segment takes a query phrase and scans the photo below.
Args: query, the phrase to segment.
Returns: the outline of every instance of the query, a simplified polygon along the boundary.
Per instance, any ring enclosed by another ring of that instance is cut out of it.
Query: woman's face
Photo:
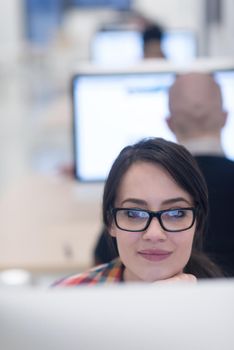
[[[166,232],[160,225],[158,219],[154,217],[146,230],[142,232],[134,232],[124,231],[116,227],[114,220],[110,230],[112,236],[116,237],[120,258],[125,266],[124,277],[124,281],[144,281],[151,282],[166,279],[182,272],[190,257],[195,229],[196,223],[189,229],[185,231],[175,232]],[[123,177],[119,187],[115,205],[116,208],[135,208],[156,211],[189,207],[193,207],[193,202],[191,196],[177,184],[167,171],[162,168],[161,166],[146,162],[137,162],[131,166]]]

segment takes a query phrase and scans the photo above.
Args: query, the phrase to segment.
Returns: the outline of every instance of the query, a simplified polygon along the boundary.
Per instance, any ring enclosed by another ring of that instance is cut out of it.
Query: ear
[[[112,223],[109,229],[109,232],[112,237],[116,237],[116,226]]]
[[[221,127],[224,127],[225,125],[227,120],[228,114],[226,111],[223,111],[222,114],[222,122]]]
[[[173,119],[172,119],[171,115],[170,115],[165,118],[167,119],[165,119],[168,126],[170,130],[174,133]]]

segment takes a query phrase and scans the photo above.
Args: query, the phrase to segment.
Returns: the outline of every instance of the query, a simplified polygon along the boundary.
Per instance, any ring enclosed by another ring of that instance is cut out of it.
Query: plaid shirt
[[[61,280],[55,283],[54,286],[64,287],[69,286],[75,286],[83,284],[89,285],[93,285],[101,283],[117,283],[123,281],[123,271],[124,267],[118,257],[117,259],[113,260],[109,263],[104,264],[94,267],[86,272],[71,276],[67,278]]]

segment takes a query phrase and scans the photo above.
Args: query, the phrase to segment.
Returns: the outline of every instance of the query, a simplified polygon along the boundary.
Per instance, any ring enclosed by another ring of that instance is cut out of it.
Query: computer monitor
[[[136,71],[134,72],[122,73],[78,74],[73,78],[74,140],[74,149],[76,176],[80,181],[104,181],[115,158],[123,147],[145,137],[161,137],[172,141],[176,141],[175,137],[169,129],[165,120],[168,115],[168,90],[175,78],[175,72],[150,72]],[[232,95],[234,90],[234,70],[214,71],[215,78],[221,86],[225,109],[229,112],[228,120],[222,132],[222,139],[223,147],[227,157],[234,160],[234,139],[233,135],[234,125],[234,104]]]
[[[73,98],[74,120],[74,146],[76,177],[81,181],[104,181],[113,162],[122,148],[127,145],[135,142],[142,138],[152,136],[159,136],[171,140],[175,140],[174,136],[167,126],[165,119],[168,113],[168,100],[167,92],[174,79],[174,74],[170,72],[166,73],[156,73],[150,72],[146,73],[138,72],[133,73],[77,74],[73,80]]]
[[[162,50],[166,58],[176,63],[185,64],[197,57],[198,53],[197,37],[194,31],[183,29],[178,29],[176,30],[169,30],[164,32],[162,43]]]
[[[22,289],[0,290],[0,342],[2,350],[63,350],[67,349],[72,350],[127,350],[131,349],[164,350],[174,349],[185,350],[221,350],[234,350],[234,334],[233,330],[234,316],[234,305],[233,301],[234,281],[214,280],[196,284],[152,285],[145,284],[115,285],[43,290],[37,289]]]
[[[113,28],[111,29],[105,29],[96,32],[91,42],[90,53],[92,63],[104,66],[109,66],[128,65],[132,63],[136,63],[143,59],[143,41],[141,31],[130,29],[132,30],[117,28]],[[172,30],[166,30],[163,36],[162,43],[162,50],[165,54],[165,58],[176,63],[187,63],[192,60],[197,56],[197,38],[195,32],[187,29],[176,29]]]
[[[126,30],[116,29],[110,30],[103,30],[96,32],[91,42],[90,53],[92,63],[102,66],[122,66],[127,65],[138,62],[143,58],[143,45],[142,38],[139,31],[133,30]]]
[[[223,108],[227,111],[228,115],[227,121],[225,126],[222,130],[221,138],[223,147],[226,155],[230,159],[234,160],[234,102],[233,98],[234,84],[234,69],[232,70],[222,70],[214,72],[214,77],[217,82],[221,87],[223,100]]]

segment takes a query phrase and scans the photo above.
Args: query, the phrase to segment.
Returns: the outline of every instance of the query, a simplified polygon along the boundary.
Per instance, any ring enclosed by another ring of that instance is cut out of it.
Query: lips
[[[162,250],[156,249],[148,249],[146,250],[142,250],[137,253],[143,258],[149,261],[159,261],[164,260],[170,257],[172,253],[171,251]]]

